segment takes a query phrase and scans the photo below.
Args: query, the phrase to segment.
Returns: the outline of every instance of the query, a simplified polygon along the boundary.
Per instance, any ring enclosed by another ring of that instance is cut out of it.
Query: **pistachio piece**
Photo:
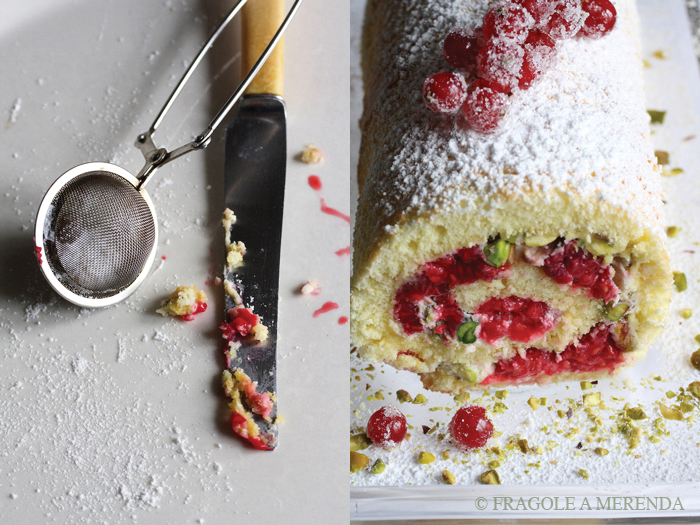
[[[606,238],[602,236],[598,235],[593,235],[590,242],[586,242],[584,245],[585,249],[590,253],[596,256],[601,256],[601,257],[615,253],[614,244]]]
[[[500,461],[496,460],[493,460],[489,462],[488,465],[490,469],[495,469],[501,466],[501,465]]]
[[[427,403],[427,400],[423,394],[419,394],[413,399],[412,404],[422,404],[420,405]]]
[[[458,394],[453,398],[456,404],[461,405],[469,401],[471,397],[471,394],[467,392],[463,392]]]
[[[503,265],[507,260],[510,254],[511,244],[506,240],[500,238],[486,245],[483,250],[485,259],[490,266],[499,267]]]
[[[589,475],[587,471],[584,469],[579,469],[578,472],[579,475],[585,479],[589,479]]]
[[[583,407],[594,407],[600,405],[600,392],[593,392],[595,393],[584,394],[583,399]]]
[[[527,439],[519,439],[517,443],[522,453],[526,453],[530,450]]]
[[[368,466],[370,461],[369,457],[364,454],[358,452],[350,451],[350,472],[355,473],[360,471],[364,469]]]
[[[369,447],[372,443],[365,432],[355,434],[350,436],[350,450],[353,452],[365,449]]]
[[[443,470],[442,473],[442,477],[444,482],[449,485],[453,485],[456,484],[456,479],[454,475],[450,472],[447,470]]]
[[[657,159],[658,164],[662,165],[668,165],[670,160],[668,151],[659,150],[657,150],[654,152]]]
[[[397,400],[401,403],[410,402],[414,401],[411,395],[405,390],[401,389],[396,392]]]
[[[685,274],[681,272],[673,272],[673,278],[675,286],[678,292],[684,292],[687,288],[687,280]]]
[[[608,319],[611,321],[619,321],[627,312],[629,308],[629,305],[624,303],[619,303],[613,307],[612,303],[604,303],[603,309],[606,317]]]
[[[610,452],[606,449],[602,448],[598,447],[599,448],[595,448],[594,452],[600,456],[605,456]]]
[[[669,226],[666,231],[667,235],[669,238],[673,238],[677,236],[680,232],[681,230],[679,227],[675,226]]]
[[[477,338],[475,332],[478,326],[478,321],[471,320],[461,324],[458,328],[456,333],[457,339],[461,342],[465,344],[471,344],[475,342]]]
[[[700,381],[696,381],[691,383],[690,383],[687,389],[692,395],[699,399],[700,399]]]
[[[372,474],[380,474],[384,472],[386,467],[386,465],[380,457],[373,465],[371,470]]]
[[[692,309],[688,308],[684,309],[681,309],[680,313],[682,318],[684,319],[688,319],[692,317],[693,311]]]
[[[691,355],[690,360],[691,364],[695,369],[700,370],[700,349],[698,350],[697,350]]]
[[[418,463],[421,464],[429,464],[434,462],[436,457],[432,454],[424,451],[421,451],[418,456]]]
[[[450,458],[449,452],[448,450],[444,450],[441,455],[443,460],[449,460]]]
[[[524,242],[527,246],[534,247],[540,247],[545,246],[555,241],[558,237],[558,235],[524,235]]]
[[[648,110],[647,112],[649,115],[651,120],[650,121],[651,124],[663,124],[665,119],[666,111],[654,110]]]
[[[500,485],[500,479],[497,471],[492,469],[487,471],[483,473],[479,476],[479,481],[483,484]]]
[[[625,409],[625,416],[633,420],[640,420],[648,418],[641,407],[630,407]]]
[[[660,411],[662,415],[665,419],[676,420],[683,420],[683,416],[680,411],[672,408],[667,407],[660,403],[659,405]]]
[[[497,398],[502,400],[507,398],[509,394],[509,391],[507,390],[499,390],[495,392],[495,395]]]
[[[538,398],[532,397],[527,401],[528,405],[533,409],[531,410],[536,410],[539,406],[540,405],[540,401]]]
[[[477,383],[477,376],[475,372],[464,364],[460,364],[459,366],[462,377],[464,380],[470,383],[475,384]]]
[[[587,390],[592,388],[593,386],[591,382],[589,381],[581,381],[580,384],[581,390]]]

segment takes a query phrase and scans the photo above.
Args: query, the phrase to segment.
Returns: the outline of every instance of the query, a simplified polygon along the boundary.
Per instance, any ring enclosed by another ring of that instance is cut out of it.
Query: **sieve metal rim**
[[[50,187],[43,198],[36,216],[34,236],[35,247],[41,250],[40,267],[43,275],[52,288],[65,299],[78,306],[92,308],[107,307],[122,301],[137,289],[147,276],[154,261],[158,245],[158,223],[155,208],[150,197],[144,188],[138,190],[147,204],[154,220],[155,233],[153,247],[143,268],[136,279],[128,286],[112,296],[97,298],[83,296],[75,293],[62,284],[52,270],[45,255],[44,234],[46,218],[55,197],[69,182],[79,176],[90,172],[105,171],[121,177],[136,188],[139,183],[138,179],[125,169],[113,164],[102,162],[89,162],[74,167],[62,174]]]

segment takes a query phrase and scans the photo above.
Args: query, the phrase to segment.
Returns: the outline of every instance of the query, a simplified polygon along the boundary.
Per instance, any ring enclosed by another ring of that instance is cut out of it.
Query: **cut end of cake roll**
[[[369,1],[362,40],[365,101],[358,177],[361,191],[356,218],[351,307],[351,336],[361,356],[419,374],[426,388],[450,393],[501,386],[611,377],[644,356],[667,322],[672,283],[662,221],[659,170],[651,147],[644,95],[637,14],[633,0],[616,0],[617,24],[604,38],[592,40],[576,38],[557,43],[557,64],[530,90],[511,94],[505,119],[496,134],[484,134],[465,128],[459,119],[433,113],[422,104],[419,80],[442,68],[438,44],[453,27],[478,26],[490,2],[475,0],[463,3],[431,0],[418,4],[401,0]]]

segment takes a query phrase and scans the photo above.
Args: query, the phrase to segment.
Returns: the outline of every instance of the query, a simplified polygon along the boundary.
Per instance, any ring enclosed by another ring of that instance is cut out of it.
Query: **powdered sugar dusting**
[[[456,26],[479,25],[488,2],[457,3],[446,0],[437,0],[421,5],[393,2],[377,2],[375,17],[387,14],[384,10],[401,10],[386,19],[389,40],[382,40],[376,67],[365,73],[365,88],[377,98],[367,98],[362,125],[371,134],[379,130],[384,134],[380,148],[368,154],[367,176],[358,210],[359,237],[380,238],[382,227],[391,227],[402,213],[410,216],[469,205],[475,191],[487,201],[501,194],[517,197],[531,190],[542,192],[572,188],[582,196],[592,196],[616,206],[656,234],[661,234],[660,216],[661,196],[659,177],[653,170],[655,162],[649,141],[648,118],[645,105],[641,63],[627,58],[631,52],[638,55],[637,18],[630,0],[615,2],[619,18],[614,29],[601,40],[573,39],[558,42],[557,64],[537,85],[512,97],[501,130],[492,137],[464,129],[453,118],[437,115],[424,108],[420,100],[421,80],[445,66],[439,45],[446,34]]]

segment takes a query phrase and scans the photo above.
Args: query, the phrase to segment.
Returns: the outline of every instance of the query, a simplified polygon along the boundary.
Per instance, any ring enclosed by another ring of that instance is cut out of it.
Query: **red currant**
[[[473,72],[476,68],[476,59],[479,47],[479,42],[483,39],[483,35],[480,29],[476,29],[472,27],[466,27],[462,28],[454,28],[445,38],[442,49],[444,58],[450,66],[467,70],[467,72]]]
[[[398,446],[405,437],[407,430],[407,422],[405,417],[397,408],[392,405],[387,405],[374,412],[368,421],[367,428],[367,436],[376,445],[388,449]]]
[[[537,29],[545,26],[553,14],[556,4],[548,0],[520,0],[520,4],[529,12],[533,19],[534,24]]]
[[[543,29],[551,37],[555,40],[559,40],[573,37],[579,30],[583,24],[584,14],[581,5],[581,0],[556,0],[553,14]]]
[[[496,130],[505,113],[508,96],[496,90],[488,81],[481,79],[477,79],[471,86],[465,102],[462,108],[462,112],[469,127],[474,130],[481,133],[491,133]]]
[[[494,89],[503,93],[508,93],[517,87],[522,67],[524,52],[523,47],[514,41],[505,39],[488,40],[485,45],[480,48],[477,60],[477,74],[479,78],[490,81]]]
[[[440,113],[453,113],[457,111],[464,101],[466,96],[467,86],[463,77],[459,74],[448,72],[440,72],[426,79],[423,86],[423,95],[426,106],[433,111]]]
[[[607,34],[614,27],[616,20],[616,10],[610,0],[583,0],[582,8],[588,15],[583,25],[580,30],[580,34],[592,38],[599,38]]]
[[[450,432],[458,447],[464,449],[476,449],[484,446],[493,433],[493,424],[486,416],[486,412],[483,407],[476,405],[465,407],[461,407],[455,414],[449,426]]]
[[[532,29],[534,23],[533,18],[526,9],[514,2],[506,1],[502,1],[495,5],[488,11],[483,20],[483,31],[485,39],[492,39],[501,37],[515,40],[516,42],[521,43],[525,40],[530,29]]]
[[[519,85],[520,89],[528,89],[531,85],[545,74],[545,72],[553,66],[556,59],[556,52],[555,43],[552,38],[538,30],[532,30],[528,36],[524,45],[524,51],[523,63]]]

